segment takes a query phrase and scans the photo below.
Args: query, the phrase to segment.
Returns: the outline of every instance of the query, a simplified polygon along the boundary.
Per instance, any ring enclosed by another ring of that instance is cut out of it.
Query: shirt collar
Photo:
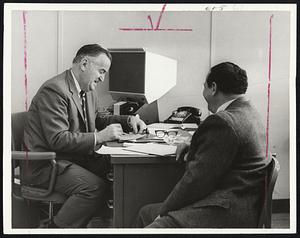
[[[75,77],[74,72],[73,74],[72,68],[70,71],[75,84],[76,90],[77,88],[78,95],[80,95],[80,93],[81,89],[79,84]]]
[[[239,98],[239,97],[236,98],[226,102],[219,107],[216,112],[217,114],[217,112],[225,110],[232,102]]]

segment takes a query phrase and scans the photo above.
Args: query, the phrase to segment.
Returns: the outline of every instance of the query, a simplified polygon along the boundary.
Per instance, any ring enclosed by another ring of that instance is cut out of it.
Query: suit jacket
[[[266,136],[264,127],[261,119],[257,111],[245,97],[239,97],[228,106],[225,110],[209,116],[199,126],[197,130],[193,135],[187,159],[187,164],[186,171],[181,179],[163,203],[160,210],[160,214],[163,215],[168,213],[176,219],[182,226],[187,227],[191,226],[196,227],[201,224],[200,213],[201,208],[205,207],[216,206],[225,209],[228,213],[230,218],[223,222],[226,226],[247,227],[251,226],[255,227],[259,213],[262,206],[262,199],[264,195],[264,184],[267,166],[270,162],[270,158],[265,158],[266,146]],[[218,214],[211,213],[216,219]]]
[[[125,131],[129,130],[127,123],[127,116],[101,116],[99,112],[99,107],[96,92],[92,91],[86,93],[87,115],[88,129],[84,122],[81,101],[73,79],[70,70],[68,70],[50,79],[43,84],[33,99],[27,114],[24,131],[24,144],[28,151],[53,151],[57,153],[59,174],[74,161],[84,159],[86,155],[93,153],[94,147],[94,133],[95,129],[101,130],[111,123],[121,123]],[[26,161],[21,167],[21,176],[28,182],[32,184],[41,184],[48,180],[51,168],[49,161]]]

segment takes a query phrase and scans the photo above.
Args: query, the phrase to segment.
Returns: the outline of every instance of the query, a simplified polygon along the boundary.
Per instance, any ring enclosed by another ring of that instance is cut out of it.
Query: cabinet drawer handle
[[[108,208],[113,209],[113,200],[111,199],[112,200],[108,200],[107,203]]]
[[[107,173],[106,176],[107,180],[113,182],[113,173],[111,172]]]

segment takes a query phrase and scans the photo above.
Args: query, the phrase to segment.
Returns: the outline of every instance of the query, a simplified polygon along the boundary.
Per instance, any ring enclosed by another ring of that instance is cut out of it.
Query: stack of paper
[[[142,134],[129,134],[125,133],[122,135],[121,136],[119,140],[122,141],[128,141],[132,140],[133,141],[144,137],[146,135]]]
[[[139,153],[137,152],[124,150],[125,147],[110,147],[102,145],[100,149],[96,151],[96,153],[101,154],[109,154],[126,155],[144,155],[143,153]]]
[[[148,124],[148,128],[159,129],[164,130],[168,130],[173,128],[182,129],[197,129],[198,127],[199,126],[195,123],[183,123],[179,124],[163,123],[154,123],[149,125]]]
[[[177,146],[163,144],[147,143],[145,144],[139,144],[131,146],[124,148],[124,150],[136,152],[145,154],[156,155],[164,156],[168,155],[172,155],[176,153],[176,150]]]

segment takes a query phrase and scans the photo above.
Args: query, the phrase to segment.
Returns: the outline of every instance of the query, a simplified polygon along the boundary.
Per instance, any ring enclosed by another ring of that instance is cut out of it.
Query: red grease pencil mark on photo
[[[160,15],[157,23],[155,28],[154,28],[152,20],[151,15],[148,15],[147,18],[149,20],[150,24],[150,28],[119,28],[119,30],[126,31],[192,31],[192,29],[188,28],[159,28],[162,18],[164,12],[167,4],[164,4],[160,13]]]
[[[24,76],[25,94],[25,109],[27,112],[28,108],[28,92],[27,75],[27,39],[26,22],[26,18],[27,12],[25,11],[23,11],[23,21],[24,39]]]
[[[28,92],[27,75],[27,30],[26,26],[27,26],[26,18],[27,12],[25,11],[22,12],[23,19],[23,23],[24,39],[24,77],[25,95],[25,110],[28,111]],[[26,162],[27,168],[28,166],[28,149],[26,145],[25,144],[25,149],[26,155],[25,155],[27,160]],[[28,172],[30,171],[28,170],[27,170]]]
[[[266,133],[266,159],[268,159],[269,153],[268,148],[269,150],[269,126],[270,106],[270,91],[271,73],[272,53],[272,25],[273,13],[270,17],[269,22],[269,47],[268,52],[269,50],[268,59],[268,82],[267,101],[267,114]],[[264,189],[264,206],[266,206],[266,201],[267,197],[266,196],[268,188],[268,183],[269,171],[267,171],[266,174],[264,184],[265,184]]]
[[[268,152],[269,154],[268,148],[269,150],[269,125],[270,107],[270,89],[271,75],[272,57],[272,23],[273,15],[270,16],[269,25],[269,42],[268,67],[268,87],[267,98],[268,96],[267,103],[267,114],[266,133],[266,158],[268,158]]]

